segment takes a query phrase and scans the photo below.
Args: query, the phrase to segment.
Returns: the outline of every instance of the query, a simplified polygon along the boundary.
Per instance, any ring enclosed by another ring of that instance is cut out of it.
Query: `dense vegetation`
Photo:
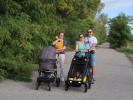
[[[32,72],[34,69],[34,64],[37,63],[38,54],[41,48],[46,45],[50,45],[54,37],[59,31],[63,31],[65,33],[65,37],[69,42],[72,48],[75,43],[75,39],[76,41],[79,32],[81,32],[85,33],[88,27],[92,27],[94,30],[95,34],[101,43],[104,39],[105,35],[104,24],[106,23],[107,19],[105,15],[101,15],[96,18],[98,19],[95,19],[96,14],[99,13],[103,6],[103,5],[100,0],[0,0],[0,79],[9,78],[14,79],[25,80],[29,80]]]
[[[126,16],[126,15],[122,13],[120,14],[116,17],[110,20],[110,32],[108,40],[109,40],[110,44],[111,47],[116,49],[118,51],[125,53],[131,62],[133,62],[133,35],[131,33],[131,27],[128,25],[131,25],[133,21],[133,17],[131,16]]]
[[[130,19],[129,21],[129,17],[124,14],[121,14],[116,17],[110,20],[110,28],[109,41],[112,48],[119,48],[125,46],[127,46],[127,44],[130,39],[129,37],[131,36],[131,32],[129,24],[128,26]]]

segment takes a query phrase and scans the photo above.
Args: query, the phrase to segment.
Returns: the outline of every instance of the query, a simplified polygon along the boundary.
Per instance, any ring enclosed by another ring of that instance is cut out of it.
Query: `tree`
[[[110,46],[113,48],[119,48],[123,46],[126,46],[127,44],[128,39],[129,41],[129,36],[131,33],[129,25],[128,26],[129,21],[129,17],[122,13],[120,14],[116,17],[112,19],[111,19],[109,23],[110,23],[110,29],[109,38]]]
[[[101,4],[100,0],[0,0],[0,58],[0,79],[2,75],[4,78],[8,78],[8,76],[13,79],[18,77],[22,79],[24,79],[28,77],[30,78],[30,73],[32,73],[33,68],[31,64],[36,63],[38,58],[38,54],[40,50],[43,46],[50,45],[53,40],[54,36],[57,35],[58,32],[63,31],[71,45],[75,45],[75,42],[78,36],[78,32],[80,32],[85,33],[86,27],[87,29],[90,25],[94,27],[94,19],[98,9],[100,2]]]
[[[104,42],[105,42],[106,36],[106,30],[105,26],[107,23],[108,18],[107,15],[106,15],[102,13],[102,14],[99,15],[95,20],[94,31],[95,29],[96,34],[95,34],[98,39],[98,43],[100,44]]]

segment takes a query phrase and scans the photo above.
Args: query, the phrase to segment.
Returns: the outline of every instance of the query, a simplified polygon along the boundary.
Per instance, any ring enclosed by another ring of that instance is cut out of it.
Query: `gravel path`
[[[107,44],[105,44],[100,46],[99,46],[97,50],[97,65],[96,70],[97,68],[97,73],[95,77],[96,81],[95,83],[90,90],[86,93],[83,92],[83,87],[79,88],[71,88],[67,91],[64,90],[64,86],[63,82],[59,88],[58,88],[53,85],[52,88],[52,90],[50,92],[46,90],[47,88],[47,86],[46,85],[42,85],[38,91],[34,90],[35,85],[35,81],[37,77],[37,72],[34,72],[33,75],[33,82],[27,83],[21,82],[17,82],[10,80],[6,80],[0,83],[0,100],[133,100],[133,65],[128,60],[124,54],[117,52],[114,50],[108,48]],[[65,68],[65,76],[66,76],[69,69],[70,64],[74,53],[72,52],[67,52],[66,57]]]

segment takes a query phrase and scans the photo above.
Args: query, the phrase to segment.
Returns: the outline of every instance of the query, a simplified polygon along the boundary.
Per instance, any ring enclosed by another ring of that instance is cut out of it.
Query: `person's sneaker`
[[[95,77],[92,77],[92,81],[97,81],[93,78]]]

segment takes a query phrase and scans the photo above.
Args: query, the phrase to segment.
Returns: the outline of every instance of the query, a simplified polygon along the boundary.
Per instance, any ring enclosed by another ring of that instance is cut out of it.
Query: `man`
[[[85,37],[85,43],[87,50],[88,48],[89,54],[88,55],[90,59],[91,70],[89,71],[91,71],[93,76],[96,74],[96,67],[95,69],[96,63],[96,53],[95,55],[96,51],[97,39],[94,35],[93,37],[93,33],[92,29],[87,29],[87,37]],[[94,79],[93,78],[92,83],[94,83]]]
[[[54,41],[53,42],[54,47],[56,48],[57,56],[57,60],[59,67],[58,69],[60,70],[59,73],[60,71],[60,75],[57,76],[60,76],[61,81],[64,81],[64,69],[63,71],[65,57],[65,51],[66,47],[64,41],[64,34],[65,33],[61,32],[57,35],[59,36],[56,36],[56,40]]]

